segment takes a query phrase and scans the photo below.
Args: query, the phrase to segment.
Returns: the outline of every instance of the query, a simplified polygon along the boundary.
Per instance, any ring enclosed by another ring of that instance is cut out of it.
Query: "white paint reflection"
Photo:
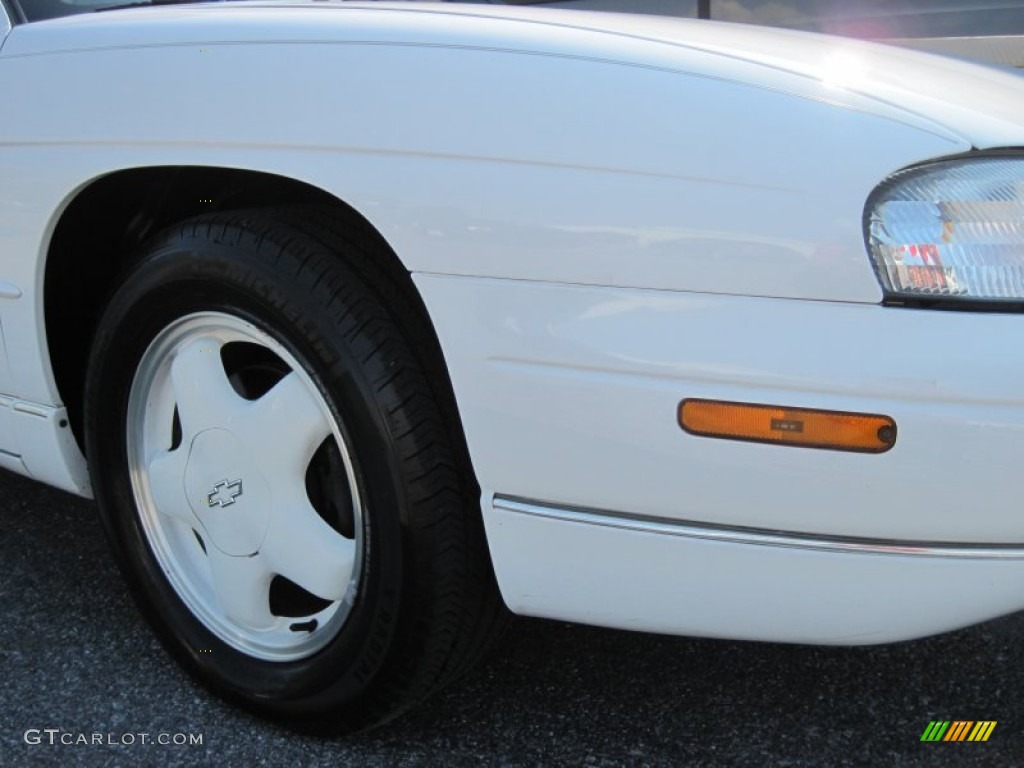
[[[828,87],[842,89],[858,89],[864,87],[868,80],[868,72],[866,63],[862,57],[852,52],[845,50],[837,50],[828,56],[823,63],[819,75],[822,82]]]

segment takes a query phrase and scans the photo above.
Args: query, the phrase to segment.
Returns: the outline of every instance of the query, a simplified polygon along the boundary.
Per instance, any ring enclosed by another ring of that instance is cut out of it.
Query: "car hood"
[[[897,109],[943,125],[978,148],[1024,145],[1024,72],[886,45],[826,35],[745,24],[669,18],[636,14],[615,14],[574,11],[479,8],[459,11],[479,16],[521,18],[528,17],[543,23],[552,23],[665,44],[684,49],[715,54],[739,62],[746,62],[801,77],[832,90],[858,94]],[[755,75],[750,83],[771,85],[769,77],[760,81]]]
[[[2,57],[149,45],[266,42],[360,42],[476,47],[596,59],[667,69],[740,82],[882,115],[982,148],[1024,146],[1024,77],[1016,72],[891,46],[809,33],[739,24],[640,15],[516,7],[420,3],[360,3],[299,0],[261,0],[181,6],[152,6],[78,15],[16,27],[0,49]]]

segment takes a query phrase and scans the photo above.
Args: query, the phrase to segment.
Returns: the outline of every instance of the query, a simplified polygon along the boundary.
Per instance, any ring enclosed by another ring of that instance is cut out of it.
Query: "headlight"
[[[866,210],[868,246],[875,270],[888,299],[950,299],[992,302],[1024,302],[1024,157],[994,156],[943,161],[902,171],[891,176],[874,193]]]

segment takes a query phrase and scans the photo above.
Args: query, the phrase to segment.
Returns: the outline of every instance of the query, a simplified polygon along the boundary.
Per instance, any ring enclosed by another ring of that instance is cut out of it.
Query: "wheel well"
[[[247,208],[302,204],[313,204],[333,207],[341,219],[367,236],[377,238],[384,247],[378,251],[391,255],[384,266],[394,279],[405,286],[430,329],[432,324],[407,271],[376,229],[351,207],[319,188],[284,177],[251,171],[189,166],[177,166],[124,170],[100,178],[81,191],[63,212],[50,243],[44,279],[44,311],[47,343],[56,384],[78,443],[82,446],[82,395],[88,358],[96,325],[119,277],[137,255],[148,238],[170,224],[203,213]],[[438,344],[438,362],[444,366]]]

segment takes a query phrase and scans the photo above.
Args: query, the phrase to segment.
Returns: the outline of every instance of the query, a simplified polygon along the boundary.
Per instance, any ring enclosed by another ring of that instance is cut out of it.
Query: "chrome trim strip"
[[[26,401],[16,400],[13,406],[13,411],[44,418],[48,418],[54,409],[50,407]]]
[[[728,543],[812,550],[821,552],[968,559],[1024,560],[1024,544],[1000,544],[898,541],[850,537],[837,537],[747,528],[731,528],[684,521],[668,521],[601,510],[563,507],[518,498],[495,495],[492,504],[495,509],[565,522],[585,524],[641,532]]]

